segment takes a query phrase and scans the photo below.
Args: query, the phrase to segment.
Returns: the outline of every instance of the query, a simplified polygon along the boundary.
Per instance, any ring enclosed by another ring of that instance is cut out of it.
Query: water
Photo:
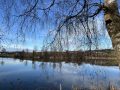
[[[83,63],[79,65],[74,63],[67,63],[63,62],[59,63],[45,62],[37,62],[39,61],[34,62],[29,60],[26,61],[25,59],[24,61],[17,59],[13,59],[3,58],[5,59],[0,58],[0,90],[60,90],[60,88],[63,90],[73,90],[76,88],[80,89],[81,90],[101,90],[109,90],[109,88],[111,85],[115,87],[117,89],[115,90],[120,90],[120,71],[119,67],[115,66],[103,66],[87,64]]]

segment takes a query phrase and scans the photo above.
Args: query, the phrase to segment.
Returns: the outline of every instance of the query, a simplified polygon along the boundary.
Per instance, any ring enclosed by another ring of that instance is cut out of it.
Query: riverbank
[[[100,50],[86,51],[82,52],[84,51],[74,51],[58,52],[34,52],[36,51],[30,52],[21,51],[17,52],[19,51],[15,52],[0,52],[0,57],[7,58],[15,58],[23,60],[30,60],[37,61],[52,62],[61,62],[63,61],[68,62],[79,63],[79,64],[83,62],[88,62],[93,64],[106,65],[118,65],[119,60],[117,58],[116,60],[115,54],[113,50],[108,49],[106,50]]]

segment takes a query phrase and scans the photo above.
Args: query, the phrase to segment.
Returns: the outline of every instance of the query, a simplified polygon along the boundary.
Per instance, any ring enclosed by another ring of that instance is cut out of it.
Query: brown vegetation
[[[31,60],[46,61],[59,62],[63,61],[68,62],[75,62],[79,63],[84,62],[88,62],[98,64],[98,63],[101,64],[111,64],[113,63],[114,65],[117,60],[115,56],[115,54],[113,50],[106,49],[108,50],[100,50],[86,51],[82,52],[84,51],[73,51],[57,52],[53,52],[49,51],[48,53],[48,51],[44,52],[34,52],[36,51],[30,52],[26,52],[23,50],[24,51],[14,52],[1,52],[0,57],[6,57],[15,58],[24,59],[22,60],[27,59]]]

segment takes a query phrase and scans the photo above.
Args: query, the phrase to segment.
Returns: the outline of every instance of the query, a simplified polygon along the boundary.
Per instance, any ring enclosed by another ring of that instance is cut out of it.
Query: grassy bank
[[[78,51],[74,51],[58,52],[34,52],[36,51],[30,52],[21,51],[19,52],[0,52],[0,57],[11,58],[17,58],[23,60],[25,59],[28,60],[42,61],[47,62],[59,62],[63,61],[68,62],[74,62],[79,64],[83,62],[95,64],[106,65],[118,65],[118,61],[119,62],[116,58],[115,55],[112,50],[97,50],[93,51],[88,51],[82,52]]]

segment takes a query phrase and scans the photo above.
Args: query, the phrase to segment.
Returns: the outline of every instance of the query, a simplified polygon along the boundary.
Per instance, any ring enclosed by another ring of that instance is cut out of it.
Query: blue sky
[[[37,31],[33,33],[34,32],[31,32],[25,35],[25,43],[22,38],[20,38],[16,39],[16,32],[15,28],[16,30],[15,26],[13,29],[15,29],[9,32],[7,32],[7,30],[2,23],[1,21],[0,25],[0,34],[4,33],[3,41],[2,39],[1,42],[1,46],[5,47],[5,48],[10,51],[19,50],[26,49],[33,50],[36,46],[38,50],[41,50],[43,45],[43,41],[47,35],[47,34],[50,29],[54,29],[52,27],[52,25],[45,26],[45,28],[38,28],[38,30]],[[101,29],[102,26],[100,25],[101,21],[105,20],[103,18],[103,14],[99,14],[97,17],[98,29],[102,35],[98,37],[101,39],[99,47],[101,49],[112,48],[111,41],[108,34],[106,30],[102,30]],[[104,31],[104,35],[103,36],[103,31]],[[72,48],[71,46],[71,50],[73,50]],[[117,1],[120,2],[120,0]],[[1,20],[1,16],[0,19]],[[39,30],[40,29],[42,30]]]
[[[3,37],[3,41],[1,41],[1,45],[5,48],[10,51],[13,51],[25,49],[29,49],[30,51],[34,49],[35,47],[39,50],[41,50],[41,49],[43,45],[43,41],[45,38],[47,34],[47,31],[45,30],[41,30],[43,31],[36,33],[38,34],[34,33],[29,35],[25,35],[25,38],[21,38],[23,37],[22,36],[17,39],[16,40],[17,35],[13,32],[5,33]],[[24,41],[23,39],[24,39],[26,40]]]
[[[15,36],[14,32],[10,32],[9,34],[5,34],[8,35],[7,38],[13,40],[11,41],[6,40],[6,41],[3,45],[7,50],[12,51],[16,50],[29,49],[31,52],[36,46],[38,50],[41,50],[43,45],[43,42],[47,35],[48,31],[50,28],[42,28],[44,29],[39,32],[35,33],[36,32],[32,33],[31,33],[27,35],[25,35],[25,41],[26,42],[22,41],[21,37],[17,40],[19,41],[15,40],[16,38],[16,34]],[[101,30],[102,25],[101,27],[100,24],[102,20],[103,20],[102,15],[99,15],[97,18],[97,22],[99,26],[98,27],[99,32],[100,30],[101,36],[98,37],[100,38],[99,49],[101,49],[112,48],[111,41],[108,34],[106,30]],[[74,50],[73,46],[72,48],[71,46],[70,50]]]

